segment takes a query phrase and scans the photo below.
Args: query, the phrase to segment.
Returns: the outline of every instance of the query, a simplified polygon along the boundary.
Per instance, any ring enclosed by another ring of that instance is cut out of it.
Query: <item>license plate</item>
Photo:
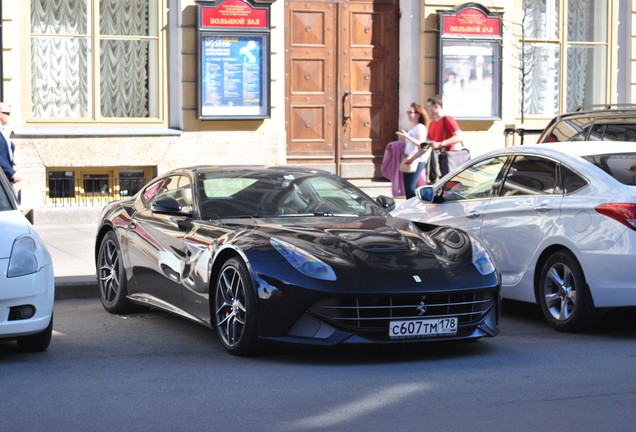
[[[389,327],[389,338],[393,339],[400,338],[412,338],[432,336],[453,335],[457,333],[458,324],[457,317],[421,320],[391,321]]]

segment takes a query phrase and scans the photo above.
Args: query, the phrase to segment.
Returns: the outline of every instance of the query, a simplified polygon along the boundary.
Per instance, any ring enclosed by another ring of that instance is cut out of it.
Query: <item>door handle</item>
[[[539,205],[541,206],[537,206],[533,209],[537,212],[542,213],[546,213],[550,211],[551,209],[552,208],[544,205]]]
[[[470,212],[467,216],[468,219],[476,219],[480,217],[481,217],[481,213],[472,211],[474,212]]]
[[[351,119],[352,107],[351,97],[352,93],[351,91],[345,91],[345,92],[342,99],[343,109],[342,107],[343,113],[343,123],[345,123],[349,120]],[[349,107],[348,114],[346,111],[347,99],[349,103],[348,109]]]

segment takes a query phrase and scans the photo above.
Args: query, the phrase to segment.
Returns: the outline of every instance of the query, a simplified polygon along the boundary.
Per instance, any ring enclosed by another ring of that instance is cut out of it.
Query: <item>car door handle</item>
[[[472,219],[476,219],[482,216],[483,215],[479,212],[473,212],[475,211],[471,212],[467,215],[467,218]]]
[[[552,208],[544,205],[539,205],[541,206],[537,206],[533,209],[537,212],[542,213],[546,213],[550,211],[551,209]]]

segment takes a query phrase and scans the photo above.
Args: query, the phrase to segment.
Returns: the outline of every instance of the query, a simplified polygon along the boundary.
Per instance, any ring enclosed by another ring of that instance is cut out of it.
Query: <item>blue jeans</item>
[[[412,173],[403,173],[404,186],[406,199],[411,198],[415,196],[415,190],[417,187],[418,181],[420,177],[426,166],[426,162],[419,162],[416,171]]]

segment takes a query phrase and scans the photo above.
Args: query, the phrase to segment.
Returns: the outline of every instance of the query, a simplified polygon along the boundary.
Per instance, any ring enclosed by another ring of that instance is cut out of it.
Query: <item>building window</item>
[[[149,179],[145,177],[145,171],[140,169],[141,170],[124,170],[119,172],[119,193],[121,197],[126,197],[135,195],[144,185]]]
[[[73,171],[48,171],[48,194],[49,198],[73,198],[75,195],[75,179]]]
[[[162,2],[154,0],[31,0],[30,6],[31,78],[31,115],[34,121],[39,120],[71,119],[75,121],[98,122],[123,120],[158,121],[163,117],[160,104],[163,85],[163,62]]]
[[[524,115],[553,116],[559,112],[573,110],[576,106],[608,103],[607,84],[608,69],[611,65],[608,41],[610,10],[614,0],[524,0],[522,11],[522,28],[523,36],[519,42],[521,70],[520,87],[521,110]]]
[[[48,168],[47,173],[48,179],[47,202],[56,206],[91,205],[101,205],[111,201],[125,199],[134,195],[156,175],[156,167],[142,167],[125,168],[111,167],[87,168]]]
[[[85,194],[92,195],[103,195],[111,193],[111,189],[110,184],[109,177],[107,173],[102,173],[98,174],[85,174],[83,177],[83,190]]]

